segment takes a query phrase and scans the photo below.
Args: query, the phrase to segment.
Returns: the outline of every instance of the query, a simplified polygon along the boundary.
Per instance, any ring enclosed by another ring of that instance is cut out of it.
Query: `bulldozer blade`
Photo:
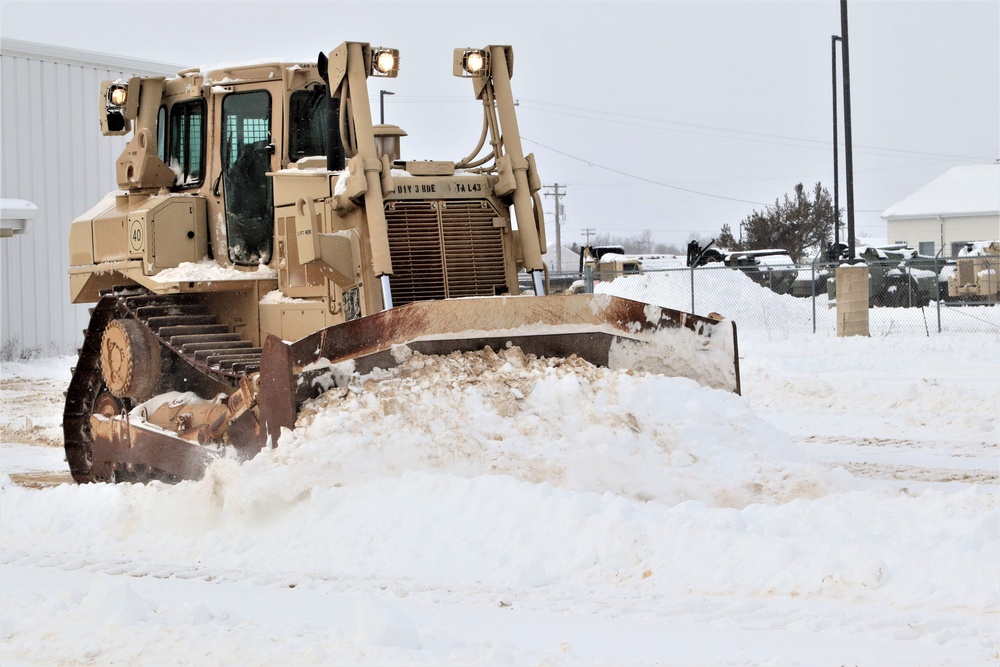
[[[574,354],[593,363],[615,369],[629,368],[689,378],[705,386],[740,393],[736,323],[705,317],[609,295],[583,295],[454,299],[412,303],[318,331],[288,345],[273,337],[267,341],[261,360],[260,406],[270,434],[280,432],[280,427],[293,428],[297,406],[333,385],[333,366],[350,360],[352,371],[364,374],[376,367],[385,369],[399,365],[401,358],[392,348],[402,344],[421,354],[440,354],[517,346],[526,353],[548,357],[567,357]]]

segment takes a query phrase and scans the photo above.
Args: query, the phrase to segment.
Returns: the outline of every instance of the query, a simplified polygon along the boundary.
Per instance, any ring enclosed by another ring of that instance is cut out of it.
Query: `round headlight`
[[[384,74],[392,72],[395,66],[395,56],[391,51],[385,50],[377,53],[375,63],[375,68],[380,72]]]
[[[109,102],[115,106],[123,106],[127,99],[127,88],[123,86],[118,86],[112,88],[109,92]]]
[[[481,51],[470,51],[466,56],[465,63],[465,67],[468,72],[472,74],[478,74],[485,67],[485,59]]]

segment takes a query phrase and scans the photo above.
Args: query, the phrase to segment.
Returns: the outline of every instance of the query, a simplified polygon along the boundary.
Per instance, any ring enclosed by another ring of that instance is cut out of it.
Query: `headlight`
[[[399,51],[395,49],[391,49],[383,47],[377,47],[372,50],[372,63],[371,76],[394,77],[398,74]]]
[[[462,55],[462,68],[464,76],[483,76],[487,74],[489,65],[488,54],[485,50],[479,49],[465,49]]]
[[[465,55],[465,70],[474,75],[479,74],[484,69],[486,62],[485,53],[478,51],[471,51]]]
[[[107,101],[110,107],[124,107],[127,100],[128,86],[125,84],[114,84],[108,88]]]

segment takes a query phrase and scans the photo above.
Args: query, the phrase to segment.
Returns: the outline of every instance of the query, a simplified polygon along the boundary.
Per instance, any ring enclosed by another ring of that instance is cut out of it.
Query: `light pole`
[[[839,212],[839,177],[838,144],[839,139],[838,130],[837,69],[836,46],[841,37],[837,35],[831,35],[832,61],[832,88],[833,110],[833,153],[834,175],[833,183],[834,225],[835,230],[834,248],[837,255],[835,259],[839,261],[840,257]]]
[[[848,25],[847,0],[841,0],[841,33],[844,105],[845,158],[847,209],[848,261],[852,263],[855,259],[855,234],[853,162],[851,116]]]
[[[384,124],[385,119],[384,112],[384,97],[387,95],[394,95],[394,93],[390,91],[384,90],[380,90],[380,124]]]

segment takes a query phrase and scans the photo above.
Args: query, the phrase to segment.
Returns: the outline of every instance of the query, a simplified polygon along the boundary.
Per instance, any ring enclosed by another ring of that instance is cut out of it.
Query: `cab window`
[[[157,117],[157,157],[164,162],[167,163],[167,111],[165,106],[160,106]]]
[[[326,154],[327,109],[329,102],[326,86],[317,85],[310,89],[298,91],[291,94],[289,102],[289,157],[292,162],[308,156],[321,156]]]
[[[175,184],[180,187],[199,186],[204,179],[205,135],[205,106],[202,100],[191,101],[175,104],[171,110],[170,117],[169,158],[168,164],[175,174]]]
[[[271,168],[271,156],[275,148],[271,141],[271,101],[268,92],[262,90],[228,94],[222,101],[222,182],[224,195],[230,258],[236,264],[249,265],[270,262],[273,238],[273,200],[271,178],[267,175]]]

